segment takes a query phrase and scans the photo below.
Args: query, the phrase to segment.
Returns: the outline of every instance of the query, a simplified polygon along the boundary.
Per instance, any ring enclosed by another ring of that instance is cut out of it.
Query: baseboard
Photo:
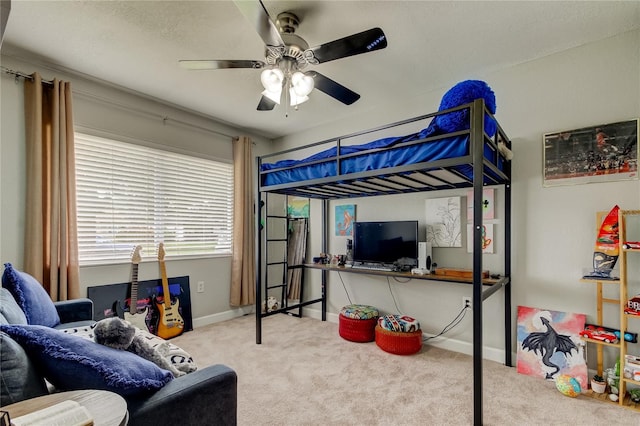
[[[471,343],[455,339],[439,337],[437,342],[428,343],[432,346],[469,355],[473,355],[473,346]],[[501,349],[484,346],[483,349],[483,359],[489,360],[504,364],[505,360],[505,352]],[[431,335],[424,333],[425,337],[431,337]]]
[[[469,355],[473,355],[473,346],[471,343],[455,339],[440,337],[434,342],[430,342],[429,344],[435,347],[456,352],[463,353]],[[504,364],[505,359],[504,350],[485,346],[483,349],[483,359],[489,360]],[[322,317],[320,309],[304,308],[303,313],[304,315],[312,318],[321,320]],[[338,323],[338,314],[332,313],[327,313],[327,321],[335,323]],[[426,338],[432,336],[426,333],[425,333]]]
[[[220,322],[229,320],[246,315],[255,313],[255,306],[247,306],[232,309],[219,313],[196,318],[193,319],[193,325],[194,329],[204,326]]]

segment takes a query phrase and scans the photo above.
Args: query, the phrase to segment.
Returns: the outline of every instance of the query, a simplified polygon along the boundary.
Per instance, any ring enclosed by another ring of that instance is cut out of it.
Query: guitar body
[[[124,311],[124,320],[129,322],[136,327],[146,331],[150,328],[148,328],[146,320],[149,312],[149,308],[145,307],[144,309],[133,314],[129,312]],[[133,309],[130,305],[129,310]]]
[[[184,329],[184,323],[183,319],[179,313],[179,300],[176,299],[168,308],[164,302],[160,303],[156,301],[156,306],[159,312],[159,318],[157,326],[157,335],[165,340],[180,335]]]
[[[164,260],[165,251],[163,243],[160,243],[158,249],[158,260],[160,268],[162,281],[163,293],[162,304],[156,300],[155,304],[159,314],[156,333],[160,338],[167,339],[180,335],[184,330],[184,321],[179,312],[179,300],[172,301],[170,293]]]

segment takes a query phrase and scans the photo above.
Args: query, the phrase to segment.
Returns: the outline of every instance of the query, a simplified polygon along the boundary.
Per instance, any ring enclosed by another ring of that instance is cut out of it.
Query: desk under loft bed
[[[483,301],[500,290],[504,290],[504,318],[505,364],[511,367],[511,295],[510,283],[511,261],[511,166],[510,157],[511,142],[496,120],[496,134],[490,136],[485,133],[486,118],[495,119],[486,108],[483,98],[472,103],[301,147],[263,156],[258,158],[257,214],[256,281],[256,343],[260,345],[262,338],[262,318],[279,313],[301,316],[303,306],[321,303],[322,321],[326,320],[327,297],[326,292],[327,277],[332,268],[314,266],[321,271],[321,297],[307,301],[300,296],[299,303],[288,305],[285,297],[279,309],[262,311],[264,299],[272,287],[268,285],[265,271],[271,264],[268,260],[269,241],[265,229],[270,216],[266,211],[265,201],[269,194],[277,194],[322,200],[322,252],[328,252],[329,227],[329,202],[333,200],[460,188],[473,188],[473,232],[472,279],[465,282],[472,285],[474,412],[474,424],[482,424],[482,395]],[[498,280],[482,280],[482,215],[483,189],[484,185],[504,187],[504,227],[504,274]],[[432,134],[425,138],[422,131],[399,137],[385,137],[394,130],[431,120],[440,115],[467,110],[469,116],[467,129],[445,134]],[[282,262],[284,287],[288,269],[314,269],[312,265],[288,265],[286,259]],[[435,280],[438,276],[427,275],[412,278]],[[331,148],[308,156],[327,145]],[[354,145],[349,141],[374,141]],[[281,158],[296,158],[296,160],[277,160]],[[286,216],[277,219],[286,220]]]

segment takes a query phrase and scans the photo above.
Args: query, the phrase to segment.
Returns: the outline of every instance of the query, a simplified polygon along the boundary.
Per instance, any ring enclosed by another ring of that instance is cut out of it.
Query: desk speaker
[[[431,272],[432,266],[432,244],[429,242],[418,242],[418,268]]]

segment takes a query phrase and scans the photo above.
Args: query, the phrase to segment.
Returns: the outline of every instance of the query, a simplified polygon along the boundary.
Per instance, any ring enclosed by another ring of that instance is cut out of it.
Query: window
[[[143,257],[157,256],[157,243],[164,242],[166,256],[230,255],[233,231],[233,164],[200,158],[84,134],[76,133],[76,164],[79,258],[81,264],[108,263],[130,259],[133,248],[137,245],[143,245]]]

